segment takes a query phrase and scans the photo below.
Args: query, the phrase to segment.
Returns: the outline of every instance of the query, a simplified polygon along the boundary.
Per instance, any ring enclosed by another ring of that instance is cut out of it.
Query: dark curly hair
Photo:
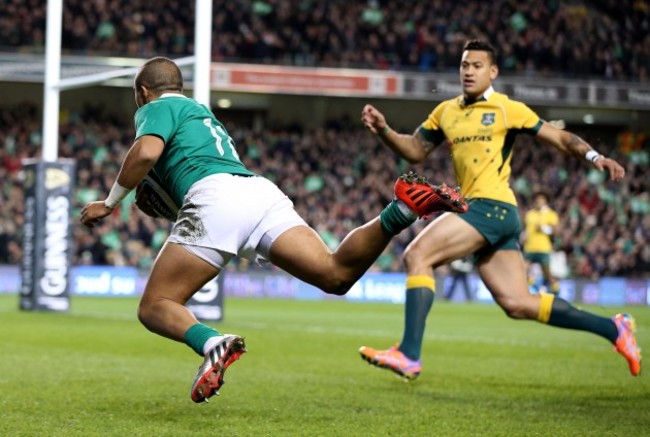
[[[476,51],[482,51],[487,52],[490,60],[491,64],[496,65],[497,63],[497,53],[495,48],[489,43],[478,39],[473,39],[475,40],[470,40],[466,42],[463,48],[463,51],[471,50]]]

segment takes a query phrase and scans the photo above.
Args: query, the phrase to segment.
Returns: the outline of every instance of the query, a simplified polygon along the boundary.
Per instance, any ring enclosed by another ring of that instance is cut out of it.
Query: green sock
[[[221,335],[218,331],[201,323],[197,323],[189,328],[184,335],[184,340],[186,344],[192,348],[195,352],[201,356],[204,356],[203,347],[209,338]]]
[[[380,221],[383,228],[389,235],[396,235],[411,225],[418,218],[415,214],[410,212],[406,206],[401,207],[397,200],[394,200],[384,208],[380,214]],[[406,214],[403,208],[406,208]]]
[[[570,329],[586,331],[599,335],[609,340],[610,342],[615,343],[618,336],[618,331],[616,325],[611,319],[580,310],[574,307],[566,301],[556,296],[552,303],[550,316],[547,323],[550,325]]]
[[[417,360],[420,358],[427,316],[432,306],[435,295],[435,280],[430,276],[417,276],[407,276],[406,287],[405,318],[405,326],[402,340],[398,349],[411,360]]]

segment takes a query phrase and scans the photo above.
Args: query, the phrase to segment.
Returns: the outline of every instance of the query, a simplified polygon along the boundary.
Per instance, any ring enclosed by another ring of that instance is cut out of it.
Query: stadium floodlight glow
[[[46,18],[45,53],[45,68],[43,104],[42,160],[53,163],[58,157],[59,116],[60,106],[60,92],[66,90],[102,83],[108,80],[125,76],[131,76],[137,73],[140,67],[125,68],[62,79],[60,78],[61,66],[61,51],[63,0],[47,0]],[[198,102],[210,106],[210,78],[212,27],[212,0],[195,0],[195,52],[193,56],[181,58],[174,61],[180,66],[194,64],[193,96]]]
[[[232,106],[232,102],[230,99],[224,98],[222,98],[217,100],[217,106],[220,108],[226,109],[231,107]]]

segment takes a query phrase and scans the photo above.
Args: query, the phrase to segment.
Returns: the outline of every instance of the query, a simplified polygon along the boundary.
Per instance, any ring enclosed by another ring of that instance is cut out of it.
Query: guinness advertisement
[[[208,283],[200,290],[187,302],[186,306],[199,320],[206,321],[221,321],[223,318],[223,272],[219,276]]]
[[[61,160],[57,162],[27,160],[22,164],[25,177],[25,205],[23,241],[23,255],[21,269],[20,309],[27,310],[68,311],[70,304],[70,270],[73,252],[71,215],[75,165],[73,160]]]

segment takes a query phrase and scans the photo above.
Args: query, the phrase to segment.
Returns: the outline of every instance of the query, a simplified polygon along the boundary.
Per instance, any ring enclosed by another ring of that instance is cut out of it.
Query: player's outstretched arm
[[[162,153],[164,147],[164,143],[162,139],[156,136],[150,135],[146,135],[137,139],[130,149],[123,163],[117,179],[106,200],[88,203],[81,211],[81,220],[82,224],[90,228],[94,227],[99,221],[109,215],[117,204],[139,183],[155,164]]]
[[[611,180],[617,181],[622,179],[625,175],[625,170],[619,163],[612,159],[608,158],[594,150],[588,143],[578,136],[572,133],[557,128],[545,122],[537,133],[538,138],[565,153],[570,154],[579,159],[585,159],[591,163],[594,167],[600,171],[608,171]]]
[[[361,120],[366,127],[374,134],[378,136],[383,143],[400,156],[412,163],[419,163],[423,161],[435,145],[429,142],[417,131],[413,134],[401,134],[391,129],[387,123],[384,115],[372,105],[366,104],[363,109],[361,116]]]

